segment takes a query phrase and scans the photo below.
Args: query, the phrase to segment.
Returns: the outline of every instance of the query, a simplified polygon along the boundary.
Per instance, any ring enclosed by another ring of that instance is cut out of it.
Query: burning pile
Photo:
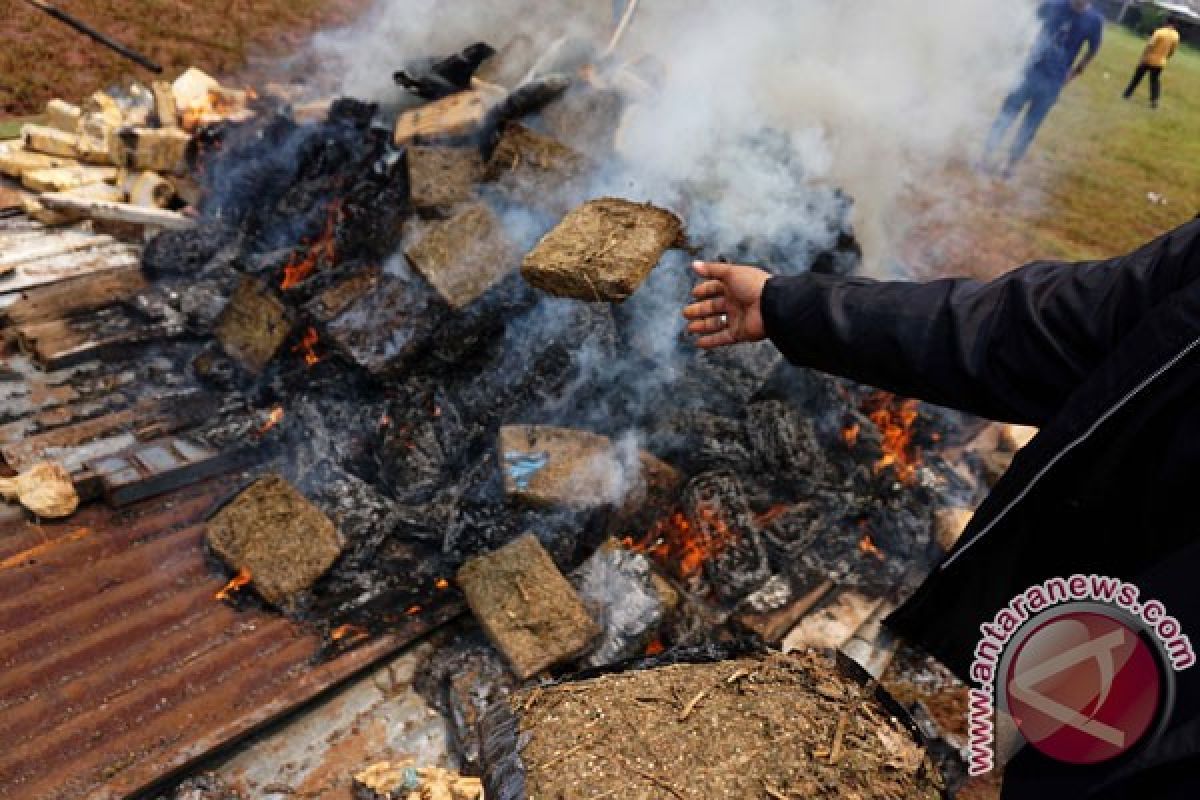
[[[810,257],[788,263],[774,246],[749,239],[724,247],[708,227],[712,188],[682,187],[675,212],[613,195],[612,186],[638,186],[622,169],[619,123],[629,95],[616,71],[550,61],[511,64],[521,51],[506,48],[464,74],[435,67],[404,79],[431,99],[392,118],[375,105],[341,97],[315,122],[281,96],[241,94],[229,102],[254,114],[232,114],[212,87],[177,106],[193,160],[195,218],[155,236],[142,254],[143,281],[122,289],[123,317],[105,321],[123,347],[137,346],[146,366],[135,377],[149,397],[134,445],[174,434],[172,472],[182,481],[253,463],[252,481],[211,518],[207,540],[234,576],[218,600],[256,603],[243,588],[325,631],[331,653],[419,620],[439,621],[467,600],[520,679],[577,665],[607,667],[635,656],[749,633],[779,645],[809,610],[854,609],[842,643],[920,579],[939,550],[932,530],[935,508],[971,504],[979,489],[929,450],[956,432],[959,418],[786,365],[770,344],[702,354],[683,336],[677,312],[691,281],[680,247],[704,259],[753,259],[780,273],[851,268],[856,251],[846,220],[848,201],[833,188],[812,184],[808,207],[841,210],[789,233]],[[124,451],[83,462],[94,495],[121,498],[135,457]],[[840,247],[821,253],[806,237],[819,224]],[[489,76],[525,76],[503,85],[470,80],[474,68]],[[471,705],[438,686],[439,698],[461,710]],[[653,102],[653,80],[640,80],[642,102]]]

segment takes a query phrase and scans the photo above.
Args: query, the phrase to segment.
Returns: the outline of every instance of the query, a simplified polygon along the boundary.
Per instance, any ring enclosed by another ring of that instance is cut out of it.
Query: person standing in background
[[[1126,100],[1130,99],[1146,75],[1150,75],[1151,107],[1158,108],[1161,91],[1161,75],[1171,57],[1176,53],[1180,43],[1180,35],[1175,21],[1168,17],[1164,25],[1155,31],[1148,42],[1130,83],[1123,95]]]
[[[1038,14],[1042,27],[1020,84],[1006,98],[985,145],[984,166],[988,167],[1008,130],[1023,111],[1025,116],[1012,144],[1002,175],[1008,178],[1023,158],[1066,83],[1082,74],[1098,52],[1102,42],[1104,19],[1088,0],[1048,0],[1039,7]],[[1086,53],[1079,59],[1086,46]]]

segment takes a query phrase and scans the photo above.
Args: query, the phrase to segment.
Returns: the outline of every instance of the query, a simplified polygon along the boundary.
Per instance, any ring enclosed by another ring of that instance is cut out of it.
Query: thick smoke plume
[[[866,253],[867,269],[879,270],[905,220],[900,204],[906,186],[927,185],[949,161],[974,156],[1004,90],[1017,76],[1033,35],[1033,2],[982,0],[756,0],[742,4],[716,0],[644,0],[620,54],[651,53],[666,68],[662,93],[628,113],[619,138],[623,164],[600,178],[602,186],[628,186],[646,198],[676,206],[687,192],[705,191],[714,205],[703,231],[719,245],[732,245],[748,237],[788,244],[799,230],[815,248],[826,246],[828,209],[805,207],[797,198],[829,197],[810,193],[812,185],[839,186],[855,199],[854,225]],[[395,106],[407,101],[391,80],[391,70],[407,59],[451,52],[481,38],[499,47],[521,34],[542,48],[564,34],[606,41],[612,25],[610,2],[507,0],[381,0],[357,26],[317,36],[315,50],[342,93]],[[782,135],[764,141],[764,127]]]

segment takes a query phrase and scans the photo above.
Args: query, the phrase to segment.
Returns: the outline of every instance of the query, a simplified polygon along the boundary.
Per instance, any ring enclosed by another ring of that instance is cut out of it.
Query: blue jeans
[[[1023,159],[1039,129],[1060,95],[1064,82],[1060,79],[1032,70],[1026,74],[1019,86],[1008,95],[989,135],[985,149],[988,156],[992,155],[1017,117],[1024,111],[1025,115],[1011,147],[1009,158],[1009,166],[1015,165]]]

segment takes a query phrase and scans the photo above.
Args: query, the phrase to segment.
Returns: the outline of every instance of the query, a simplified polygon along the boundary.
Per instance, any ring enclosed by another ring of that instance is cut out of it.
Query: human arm
[[[762,331],[793,364],[819,369],[902,394],[992,418],[1040,426],[1046,423],[1083,379],[1152,308],[1200,274],[1200,221],[1188,224],[1126,256],[1108,261],[1073,264],[1035,262],[987,283],[962,278],[925,283],[887,282],[811,274],[763,279],[757,305]],[[712,347],[753,339],[756,328],[721,335],[712,314],[729,313],[732,298],[712,288],[723,280],[711,279],[697,288],[699,301],[688,308],[691,332],[705,334],[699,344]],[[754,281],[739,273],[739,282],[752,288]]]
[[[1069,73],[1068,80],[1072,80],[1082,75],[1095,58],[1099,51],[1103,41],[1103,21],[1099,19],[1090,32],[1086,44],[1086,51],[1082,57]]]

